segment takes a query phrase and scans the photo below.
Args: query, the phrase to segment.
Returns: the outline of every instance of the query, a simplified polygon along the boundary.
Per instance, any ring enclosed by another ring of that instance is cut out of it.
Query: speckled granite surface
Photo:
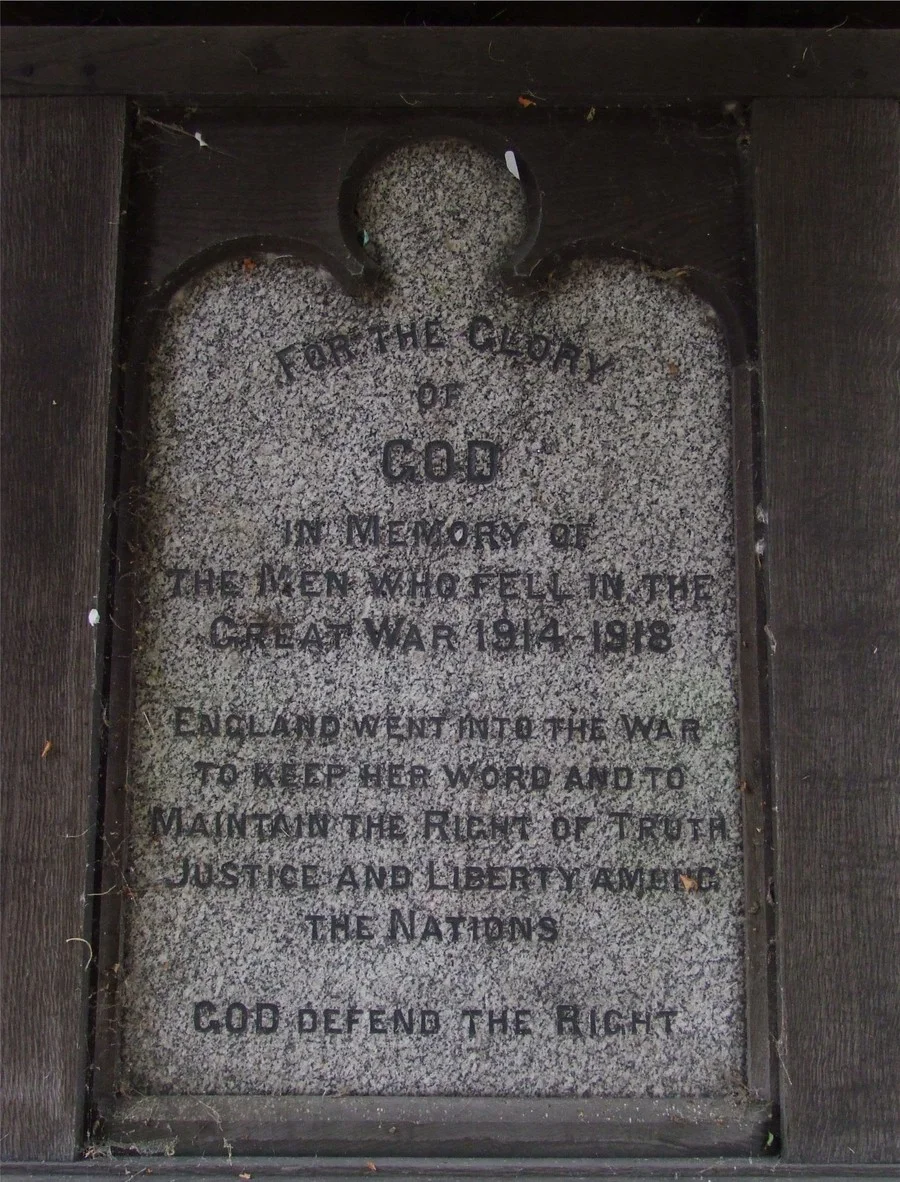
[[[133,900],[128,906],[121,1085],[131,1092],[210,1092],[665,1096],[730,1095],[741,1087],[744,1044],[729,377],[723,342],[708,308],[686,291],[628,263],[580,263],[540,292],[512,296],[494,272],[526,230],[520,186],[499,161],[454,142],[404,149],[372,176],[358,207],[366,248],[382,261],[387,283],[364,300],[350,299],[327,273],[284,258],[229,262],[192,281],[174,301],[154,353],[130,774]]]

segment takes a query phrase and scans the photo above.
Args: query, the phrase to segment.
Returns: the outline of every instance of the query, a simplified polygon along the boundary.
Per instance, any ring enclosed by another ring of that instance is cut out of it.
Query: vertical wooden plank
[[[86,1016],[90,928],[85,900],[93,854],[96,785],[96,714],[97,646],[103,630],[89,624],[89,610],[99,606],[106,574],[102,537],[116,303],[118,231],[126,121],[124,98],[34,99],[7,99],[2,128],[3,205],[2,606],[4,720],[2,750],[4,853],[2,880],[3,1157],[8,1158],[71,1159],[81,1142],[85,1085]]]
[[[875,100],[765,101],[754,104],[752,131],[759,261],[763,403],[769,520],[769,615],[774,793],[777,812],[776,877],[784,1148],[791,1160],[854,1162],[894,1160],[900,1153],[900,895],[898,782],[900,573],[900,400],[897,389],[900,302],[900,112],[894,102]]]

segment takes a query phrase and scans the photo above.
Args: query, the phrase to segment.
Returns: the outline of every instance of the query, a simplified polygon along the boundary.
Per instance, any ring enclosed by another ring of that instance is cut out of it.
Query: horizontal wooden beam
[[[498,1182],[503,1178],[523,1182],[601,1182],[714,1182],[719,1179],[759,1182],[772,1179],[791,1179],[806,1182],[848,1182],[859,1179],[882,1182],[899,1174],[882,1166],[864,1165],[833,1167],[783,1163],[776,1158],[631,1160],[592,1158],[558,1159],[461,1158],[365,1157],[358,1154],[351,1157],[236,1157],[192,1158],[128,1157],[91,1160],[64,1166],[28,1162],[7,1167],[5,1176],[29,1182],[102,1182],[117,1178],[125,1182],[142,1177],[169,1182],[182,1178],[216,1182],[232,1182],[248,1175],[256,1182],[293,1182],[297,1178],[335,1182],[356,1182],[367,1177],[389,1182]]]
[[[521,95],[538,105],[626,104],[679,101],[718,101],[754,97],[889,97],[900,93],[900,32],[892,30],[698,29],[419,27],[143,27],[12,27],[5,29],[2,56],[2,92],[21,95],[127,95],[153,101],[287,102],[393,106],[516,106]]]

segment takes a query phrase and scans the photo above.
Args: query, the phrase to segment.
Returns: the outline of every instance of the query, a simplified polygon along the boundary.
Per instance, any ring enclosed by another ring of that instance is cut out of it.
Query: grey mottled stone
[[[738,790],[729,372],[723,341],[710,310],[689,292],[633,264],[582,262],[538,292],[513,296],[495,275],[526,230],[520,187],[500,162],[454,142],[408,148],[381,165],[360,200],[361,227],[386,283],[364,299],[351,299],[328,273],[282,257],[222,264],[186,285],[167,314],[152,362],[130,774],[133,898],[127,920],[122,1086],[137,1091],[531,1095],[690,1096],[734,1094],[743,1079],[742,864]],[[388,439],[498,442],[500,471],[491,483],[388,483],[381,452]],[[555,617],[566,648],[536,641],[532,652],[479,652],[474,621],[506,618],[539,635]],[[423,834],[425,810],[446,810],[451,817],[518,818],[507,835],[446,842]],[[279,1006],[275,1033],[195,1031],[194,1003],[206,1000],[200,1026],[262,1003]],[[366,915],[371,939],[311,940],[309,915]],[[431,577],[432,597],[381,599],[371,591],[369,572]],[[462,1010],[528,1010],[528,1033],[470,1031]],[[404,839],[350,839],[344,814],[401,816]],[[637,621],[645,621],[641,653],[594,652],[593,625],[623,620],[632,651]],[[363,621],[404,616],[405,651],[374,650]],[[633,769],[631,786],[565,787],[573,765],[585,779],[590,766]],[[298,715],[334,716],[335,737],[272,735],[279,715],[289,729]],[[460,718],[530,719],[500,736],[457,738]],[[364,889],[365,865],[409,868],[408,889]],[[216,836],[216,817],[265,813],[261,836]],[[494,889],[437,889],[465,866],[494,867]],[[453,407],[420,411],[415,392],[425,381],[462,390]],[[450,785],[443,765],[501,768],[499,784]],[[380,545],[347,544],[347,516],[380,515]],[[667,718],[672,737],[628,739],[621,716]],[[232,571],[237,594],[194,594],[193,571]],[[411,740],[385,736],[386,716],[443,720]],[[403,349],[388,329],[383,354],[371,325],[417,322],[418,348]],[[266,631],[263,648],[213,647],[215,619],[218,638],[237,635],[253,620]],[[689,576],[689,600],[671,603],[665,580],[650,603],[646,575]],[[553,734],[549,719],[597,719],[595,738]],[[282,867],[315,866],[316,888],[284,888],[277,876]],[[606,575],[621,579],[621,601],[588,598],[589,577]],[[391,909],[416,914],[417,939],[390,939]],[[360,765],[400,765],[395,786],[362,783]],[[584,548],[553,546],[550,528],[585,524]],[[297,785],[267,784],[256,764],[293,764]],[[474,543],[476,521],[523,526],[516,548],[502,526]],[[669,627],[670,651],[647,651],[649,622]],[[297,544],[297,520],[322,521],[320,544]],[[176,887],[185,858],[215,884]],[[311,764],[342,767],[331,784],[302,782]],[[346,573],[348,594],[326,596],[324,576],[301,571]],[[362,1011],[352,1032],[324,1033],[324,1009],[345,1029],[350,1005]],[[394,1008],[416,1010],[416,1033],[392,1032]],[[202,777],[201,762],[235,767],[233,785]],[[453,627],[456,651],[432,650],[434,624]],[[558,1007],[576,1005],[580,1034],[557,1029]],[[683,786],[651,779],[646,767],[683,769]],[[234,735],[176,734],[198,730],[203,711]],[[329,837],[308,836],[309,814],[330,815]],[[381,716],[376,736],[356,736],[353,719]],[[417,1033],[421,1009],[439,1014],[438,1033]],[[388,1034],[369,1032],[370,1010],[387,1010]],[[319,1029],[300,1033],[298,1009],[315,1010]],[[432,545],[410,523],[442,521]],[[337,650],[324,621],[350,626]],[[336,885],[346,865],[362,880],[358,889]],[[425,319],[441,320],[430,332],[444,347],[425,349]],[[258,594],[263,563],[280,587]],[[682,719],[699,720],[699,741],[683,737]],[[551,574],[568,598],[556,604],[547,596]],[[410,765],[427,768],[425,784],[411,782]],[[561,834],[587,817],[580,840]]]

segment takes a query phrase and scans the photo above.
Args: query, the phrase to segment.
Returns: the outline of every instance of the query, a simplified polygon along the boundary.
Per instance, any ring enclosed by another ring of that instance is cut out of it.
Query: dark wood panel
[[[127,94],[135,97],[252,100],[279,100],[400,107],[433,104],[515,107],[519,94],[532,93],[539,105],[625,103],[692,98],[723,100],[760,95],[808,96],[813,95],[884,96],[900,91],[899,36],[895,31],[746,29],[223,27],[65,28],[7,28],[3,53],[3,83],[6,93]]]
[[[764,422],[769,518],[769,621],[774,791],[777,810],[777,891],[784,1146],[791,1159],[816,1161],[890,1161],[900,1156],[900,796],[900,527],[900,401],[896,387],[900,314],[900,115],[895,103],[820,101],[801,103],[759,102],[753,114],[758,232]]]
[[[5,105],[2,137],[4,250],[2,464],[3,796],[2,936],[4,1081],[3,1157],[65,1159],[77,1153],[82,1137],[90,928],[84,903],[92,884],[96,775],[98,649],[104,629],[89,625],[88,612],[99,605],[107,571],[101,544],[113,346],[119,212],[126,111],[122,99],[10,99]]]

